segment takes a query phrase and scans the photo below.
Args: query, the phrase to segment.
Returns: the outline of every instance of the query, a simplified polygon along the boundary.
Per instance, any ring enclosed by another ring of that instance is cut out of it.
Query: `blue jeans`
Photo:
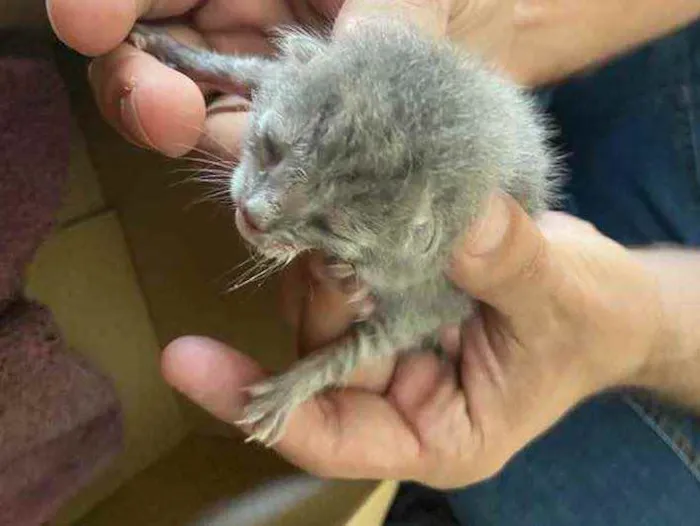
[[[594,223],[602,232],[628,246],[664,242],[700,246],[700,22],[676,34],[653,43],[583,77],[569,81],[542,94],[551,115],[560,128],[562,148],[567,154],[570,178],[567,184],[567,210]],[[517,455],[495,479],[445,494],[460,526],[700,526],[700,418],[655,402],[652,398],[619,393],[601,396],[581,405],[546,434]],[[424,524],[447,524],[428,520]]]

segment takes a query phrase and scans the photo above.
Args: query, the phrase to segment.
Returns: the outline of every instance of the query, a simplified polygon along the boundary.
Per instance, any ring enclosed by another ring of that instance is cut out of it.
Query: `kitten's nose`
[[[264,232],[264,226],[262,225],[262,221],[253,214],[247,206],[241,205],[239,208],[242,218],[244,222],[249,229],[254,232]]]

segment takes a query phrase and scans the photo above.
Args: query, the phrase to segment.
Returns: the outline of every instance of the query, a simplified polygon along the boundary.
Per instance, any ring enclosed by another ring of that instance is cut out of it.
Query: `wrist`
[[[682,358],[688,354],[684,343],[683,330],[673,312],[673,305],[663,300],[663,294],[660,293],[660,306],[657,319],[658,327],[656,338],[650,342],[646,355],[630,378],[629,386],[657,392],[664,391],[672,372],[682,362]]]
[[[672,399],[676,402],[695,408],[700,408],[700,336],[700,286],[688,282],[690,276],[697,275],[700,262],[700,253],[696,251],[662,248],[635,249],[631,251],[657,280],[660,306],[658,338],[652,343],[648,356],[631,379],[631,386],[651,391],[660,396]]]

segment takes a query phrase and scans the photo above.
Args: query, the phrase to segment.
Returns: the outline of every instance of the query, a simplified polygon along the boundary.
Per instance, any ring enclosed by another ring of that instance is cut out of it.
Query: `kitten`
[[[356,26],[351,32],[333,39],[297,30],[280,31],[278,57],[227,56],[189,48],[154,28],[137,25],[129,41],[197,81],[215,85],[224,91],[251,90],[250,126],[239,163],[231,168],[230,194],[236,206],[236,224],[242,236],[266,257],[289,261],[304,250],[319,250],[340,262],[332,267],[341,277],[353,273],[371,295],[374,311],[354,324],[348,337],[297,363],[291,370],[249,388],[251,398],[241,423],[252,426],[251,438],[272,445],[282,436],[288,418],[297,406],[327,388],[342,386],[357,366],[416,347],[435,348],[439,328],[462,321],[474,312],[474,302],[448,280],[445,271],[455,242],[479,214],[486,199],[495,188],[512,194],[530,214],[538,214],[550,206],[556,179],[556,163],[548,145],[549,129],[526,93],[450,43],[427,38],[411,26],[396,22],[376,21]]]

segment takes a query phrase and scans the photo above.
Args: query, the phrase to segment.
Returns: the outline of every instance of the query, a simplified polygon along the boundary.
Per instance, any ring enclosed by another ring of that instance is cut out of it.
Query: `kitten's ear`
[[[307,63],[315,57],[323,52],[329,41],[328,37],[324,36],[319,32],[317,33],[310,30],[303,30],[297,27],[285,26],[281,26],[272,30],[272,38],[281,55],[286,58],[292,59],[302,63]]]

